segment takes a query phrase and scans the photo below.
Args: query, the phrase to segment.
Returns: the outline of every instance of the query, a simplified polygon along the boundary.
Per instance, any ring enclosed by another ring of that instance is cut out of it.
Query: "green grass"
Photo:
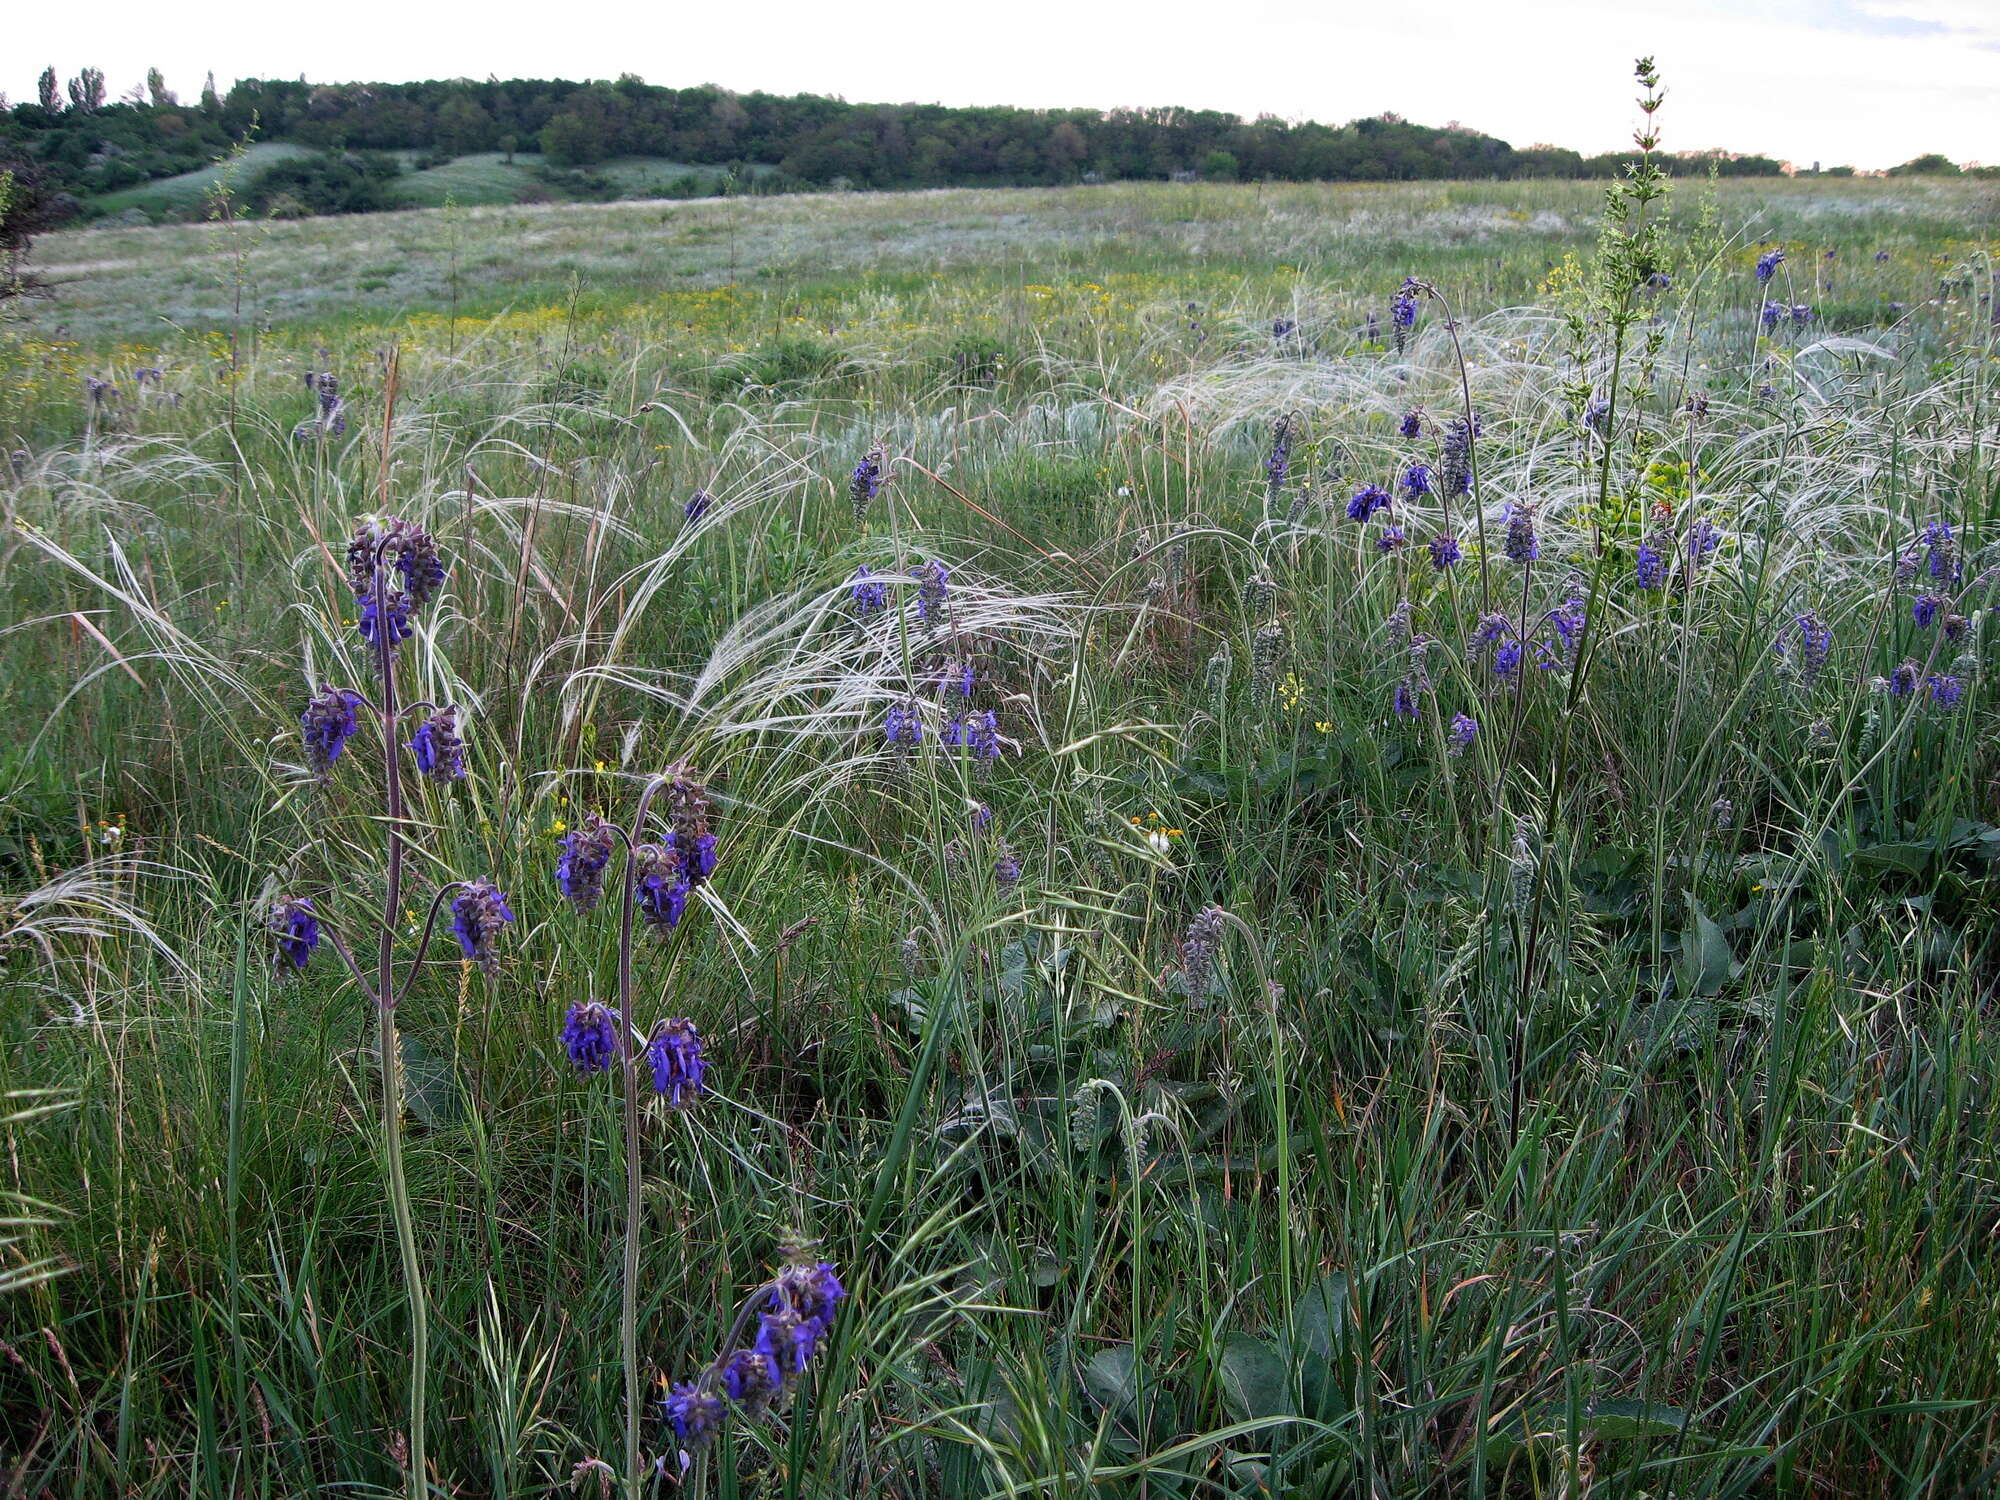
[[[449,200],[464,206],[504,205],[516,203],[535,190],[538,181],[534,171],[541,157],[517,152],[510,163],[503,154],[495,152],[461,156],[441,166],[406,172],[392,184],[396,197],[413,207],[440,208]]]
[[[0,1193],[0,1417],[23,1495],[272,1495],[399,1486],[411,1335],[368,1006],[328,946],[300,978],[273,977],[261,924],[275,894],[309,894],[361,950],[387,874],[379,744],[365,727],[322,785],[301,768],[300,706],[324,682],[372,688],[339,558],[358,517],[386,505],[434,530],[451,576],[399,656],[405,694],[466,708],[470,775],[412,788],[400,959],[445,881],[490,876],[514,906],[492,977],[436,951],[402,1003],[405,1163],[428,1312],[428,1446],[438,1494],[559,1494],[586,1459],[623,1466],[624,1126],[611,1080],[576,1076],[556,1039],[571,1004],[616,994],[616,903],[579,916],[553,885],[559,827],[627,816],[648,776],[685,760],[713,789],[720,865],[672,937],[637,952],[634,1020],[688,1016],[707,1039],[715,1098],[643,1120],[636,1330],[643,1378],[690,1379],[797,1228],[852,1290],[800,1396],[703,1452],[686,1488],[726,1496],[1980,1495],[2000,1460],[1993,929],[2000,909],[1990,570],[2000,559],[1989,191],[1860,181],[1677,189],[1669,269],[1616,359],[1593,267],[1598,186],[1150,187],[398,213],[356,220],[63,234],[37,246],[65,293],[0,342],[0,446],[10,451],[0,661],[15,726],[0,773]],[[1483,512],[1408,497],[1365,526],[1346,519],[1354,488],[1442,458],[1469,384]],[[944,750],[963,664],[1006,752],[992,762]],[[1408,274],[1433,279],[1460,321],[1426,301],[1405,351],[1388,342],[1388,297]],[[1656,593],[1633,580],[1642,541],[1680,559],[1703,519],[1723,540]],[[334,372],[346,432],[316,437],[304,372]],[[1534,567],[1504,556],[1504,505],[1535,504]],[[1531,645],[1511,678],[1477,631],[1494,611]],[[890,481],[857,518],[849,475],[880,441]],[[947,625],[918,612],[916,568],[948,566]],[[1930,575],[1929,522],[1953,526],[1963,581]],[[1592,622],[1582,663],[1548,619],[1572,597]],[[915,751],[884,743],[884,714],[914,704],[926,727]],[[1825,666],[1801,670],[1797,616],[1832,627]],[[1272,423],[1294,418],[1283,484],[1268,484]],[[883,611],[855,614],[859,567],[891,585]],[[1441,574],[1425,546],[1449,524],[1466,556]],[[1816,315],[1759,332],[1766,295]],[[1788,252],[1770,289],[1749,270],[1767,240]],[[1584,414],[1616,389],[1608,443]],[[387,348],[400,384],[384,453]],[[653,1411],[642,1446],[676,1460]]]
[[[92,201],[107,216],[114,216],[135,207],[157,218],[182,218],[198,214],[232,165],[228,163],[219,163],[101,196]],[[312,154],[309,148],[286,142],[263,142],[248,146],[233,167],[238,183],[247,182],[255,173],[280,161]]]

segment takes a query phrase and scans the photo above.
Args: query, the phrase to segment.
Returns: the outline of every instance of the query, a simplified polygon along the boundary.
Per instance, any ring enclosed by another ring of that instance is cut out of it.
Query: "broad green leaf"
[[[1220,1376],[1225,1407],[1235,1420],[1297,1415],[1288,1366],[1278,1349],[1267,1342],[1239,1332],[1230,1337],[1221,1356]]]

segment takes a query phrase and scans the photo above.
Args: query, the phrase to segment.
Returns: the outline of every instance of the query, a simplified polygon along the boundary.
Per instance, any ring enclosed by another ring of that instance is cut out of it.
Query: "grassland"
[[[684,1473],[654,1403],[641,1433],[674,1488],[733,1496],[1977,1496],[2000,1474],[2000,1107],[1993,1090],[2000,842],[1990,601],[1999,555],[1991,187],[1856,182],[1677,188],[1664,284],[1606,292],[1592,185],[1119,188],[478,209],[52,235],[38,249],[64,293],[0,343],[7,516],[0,651],[15,732],[1,749],[0,1190],[0,1473],[28,1496],[391,1492],[409,1455],[412,1319],[395,1184],[406,1180],[427,1325],[429,1461],[436,1494],[548,1495],[624,1461],[626,1141],[616,1085],[573,1070],[557,1037],[572,1006],[617,993],[616,912],[574,913],[551,878],[562,838],[680,762],[711,786],[720,862],[668,940],[638,949],[633,1018],[689,1017],[707,1040],[712,1096],[641,1121],[636,1368],[651,1395],[726,1350],[735,1311],[796,1230],[839,1266],[851,1293],[795,1398],[730,1422]],[[466,709],[469,774],[383,817],[381,743],[364,730],[324,781],[306,766],[299,710],[321,684],[369,684],[339,555],[359,516],[390,509],[431,528],[451,571],[398,658],[408,694]],[[297,976],[270,965],[270,902],[299,894],[355,934],[390,888],[389,827],[412,843],[390,946],[408,963],[429,901],[488,876],[512,903],[494,971],[433,955],[397,1009],[402,1100],[385,1096],[368,1003],[327,947]],[[1479,416],[1470,499],[1445,482],[1467,401]],[[947,747],[952,722],[991,712],[1000,755]],[[1413,274],[1436,284],[1399,341],[1389,297]],[[346,422],[324,430],[306,374],[331,371]],[[850,474],[879,442],[887,482],[857,508]],[[1348,518],[1369,483],[1393,496],[1386,513]]]

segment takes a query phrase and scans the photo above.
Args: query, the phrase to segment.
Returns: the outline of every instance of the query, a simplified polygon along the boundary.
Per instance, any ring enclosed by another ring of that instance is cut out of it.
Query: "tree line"
[[[0,111],[0,149],[64,208],[90,213],[92,198],[197,168],[244,139],[292,142],[324,153],[317,163],[287,166],[285,195],[315,212],[387,206],[380,184],[401,168],[387,153],[413,153],[436,161],[486,151],[538,153],[543,164],[586,184],[590,167],[618,157],[651,157],[717,169],[760,190],[1036,185],[1144,179],[1331,181],[1603,177],[1618,172],[1624,153],[1594,155],[1544,144],[1520,148],[1462,125],[1425,126],[1388,114],[1336,126],[1173,107],[1101,110],[854,103],[821,95],[741,94],[712,85],[681,89],[649,85],[631,74],[610,82],[468,79],[382,84],[245,79],[219,94],[211,75],[194,103],[183,103],[154,69],[144,84],[111,101],[102,71],[88,68],[63,83],[52,67],[41,76],[36,99]],[[1779,174],[1785,165],[1764,155],[1715,152],[1685,155],[1682,168],[1749,176]]]

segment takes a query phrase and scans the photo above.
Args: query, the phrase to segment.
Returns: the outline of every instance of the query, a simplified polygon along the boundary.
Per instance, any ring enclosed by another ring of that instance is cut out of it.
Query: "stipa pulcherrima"
[[[585,1077],[616,1069],[621,1083],[626,1189],[620,1328],[625,1385],[625,1474],[632,1493],[639,1493],[645,1479],[640,1447],[641,1394],[637,1343],[642,1174],[640,1143],[642,1072],[653,1093],[669,1111],[689,1109],[708,1093],[707,1058],[700,1033],[689,1017],[665,1017],[643,1036],[632,1027],[633,957],[638,919],[664,939],[682,925],[690,895],[711,878],[717,866],[712,800],[707,785],[685,761],[650,779],[641,791],[628,829],[591,812],[565,840],[553,874],[564,896],[579,913],[588,914],[600,905],[609,860],[621,844],[625,849],[617,956],[617,993],[614,1003],[580,1001],[567,1015],[560,1039],[573,1066]],[[664,796],[666,812],[656,828],[654,806]]]
[[[784,1243],[785,1262],[776,1277],[756,1288],[743,1303],[725,1342],[726,1351],[691,1380],[673,1384],[661,1407],[683,1452],[691,1456],[711,1440],[732,1411],[746,1420],[757,1420],[794,1395],[832,1329],[838,1304],[848,1295],[832,1263],[819,1258],[810,1243],[794,1235]],[[757,1333],[747,1344],[742,1342],[754,1317]]]
[[[399,976],[396,949],[408,832],[402,751],[411,753],[422,776],[449,783],[463,775],[463,745],[456,708],[399,704],[396,647],[413,633],[415,616],[441,591],[447,572],[430,533],[413,522],[387,515],[366,519],[346,547],[347,578],[357,603],[357,624],[373,658],[376,700],[353,689],[326,685],[313,696],[300,719],[307,767],[326,784],[365,714],[376,721],[383,751],[383,818],[386,855],[381,907],[374,917],[375,973],[368,974],[339,929],[306,897],[280,897],[264,918],[281,971],[304,970],[324,935],[377,1015],[382,1127],[390,1200],[409,1312],[410,1411],[407,1447],[412,1493],[426,1480],[427,1303],[402,1152],[403,1097],[396,1009],[420,976],[444,906],[451,903],[451,927],[465,958],[491,977],[498,968],[498,936],[515,918],[503,892],[487,880],[445,882],[434,895],[414,953]],[[407,743],[399,743],[405,720],[424,712]]]

